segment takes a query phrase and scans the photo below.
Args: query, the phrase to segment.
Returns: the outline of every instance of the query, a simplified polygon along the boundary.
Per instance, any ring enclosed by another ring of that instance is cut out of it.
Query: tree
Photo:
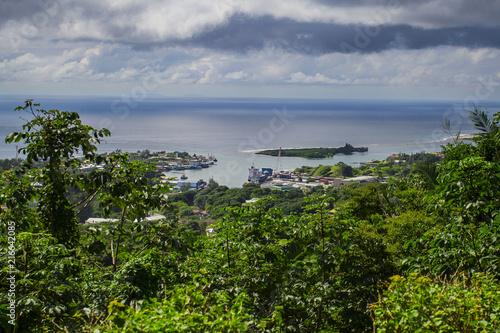
[[[83,125],[77,112],[61,111],[54,109],[50,110],[36,109],[41,104],[34,104],[32,99],[27,99],[24,107],[18,106],[15,111],[26,111],[34,118],[23,125],[23,132],[14,132],[7,136],[6,143],[18,142],[24,140],[26,146],[18,150],[26,155],[27,167],[31,167],[33,162],[41,160],[47,163],[36,180],[43,184],[41,189],[38,206],[43,224],[60,243],[70,247],[75,246],[79,236],[74,208],[66,197],[67,187],[73,185],[74,173],[81,165],[82,161],[74,156],[80,151],[86,159],[92,162],[97,162],[96,145],[104,137],[111,134],[107,129],[97,130],[87,125]]]
[[[479,135],[474,140],[478,151],[480,155],[484,156],[487,161],[493,161],[498,163],[500,160],[500,133],[498,124],[500,119],[500,113],[495,114],[493,118],[492,118],[487,114],[486,109],[481,109],[475,105],[472,110],[469,111],[469,118],[473,123],[475,128],[480,131]]]
[[[469,277],[465,276],[453,277],[452,281],[434,280],[415,274],[410,274],[407,278],[399,276],[392,277],[390,287],[382,296],[379,302],[371,306],[374,317],[374,324],[377,332],[497,332],[500,328],[500,313],[497,305],[500,301],[500,285],[493,277],[480,274],[475,274]]]
[[[345,178],[349,177],[353,177],[354,176],[354,172],[352,167],[342,162],[337,163],[337,165],[338,166],[339,166],[341,170],[342,176]]]
[[[165,193],[169,191],[169,186],[157,180],[149,180],[147,177],[147,172],[155,168],[140,161],[130,161],[127,154],[116,154],[108,157],[104,160],[106,167],[103,171],[96,171],[90,175],[91,181],[83,184],[90,184],[91,188],[96,188],[101,185],[103,191],[98,194],[98,198],[102,208],[102,214],[107,217],[116,210],[120,210],[120,218],[118,224],[110,228],[111,242],[110,246],[113,271],[117,271],[120,247],[125,237],[132,233],[124,228],[126,222],[140,221],[145,219],[148,213],[152,210],[159,210],[166,205],[166,200]],[[101,179],[106,179],[106,181],[101,181]]]

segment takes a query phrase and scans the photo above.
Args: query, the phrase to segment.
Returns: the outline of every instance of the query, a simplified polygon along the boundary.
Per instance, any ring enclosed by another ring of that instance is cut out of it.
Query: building
[[[260,198],[251,198],[253,199],[246,200],[245,203],[241,204],[244,206],[247,205],[252,204],[260,200]]]
[[[284,191],[288,191],[294,188],[290,185],[276,185],[274,184],[270,186],[270,189],[275,190]]]
[[[91,224],[107,222],[118,222],[121,220],[114,218],[89,218],[84,222],[90,224]],[[162,215],[158,214],[154,214],[154,215],[144,218],[143,221],[157,221],[166,219],[166,217]],[[137,223],[138,221],[137,219],[132,222]]]
[[[119,220],[120,219],[112,218],[89,218],[84,222],[87,223],[92,224],[96,223],[111,222],[118,222]]]
[[[193,211],[192,209],[193,214],[197,216],[205,217],[209,217],[211,215],[209,214],[205,211],[198,210],[194,209]]]
[[[345,179],[342,179],[341,184],[345,184],[344,185],[352,182],[365,183],[372,183],[377,181],[378,177],[376,176],[360,176],[358,177],[349,178]]]
[[[190,168],[193,169],[201,169],[202,167],[202,160],[195,159],[191,159],[189,162],[190,164]]]

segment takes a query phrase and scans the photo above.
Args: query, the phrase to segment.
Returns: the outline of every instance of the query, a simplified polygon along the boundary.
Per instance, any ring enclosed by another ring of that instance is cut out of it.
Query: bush
[[[122,303],[113,300],[108,307],[110,316],[105,327],[100,327],[100,332],[234,332],[246,332],[253,323],[247,313],[247,308],[245,304],[249,302],[248,297],[243,294],[233,298],[224,292],[206,292],[195,286],[176,287],[170,298],[163,300],[152,299],[135,308],[126,306]]]
[[[450,282],[435,280],[412,273],[409,277],[394,276],[390,286],[378,303],[372,305],[375,320],[374,324],[378,333],[389,332],[496,332],[500,329],[500,285],[491,277],[481,274],[476,274],[469,277],[462,276],[454,279]]]

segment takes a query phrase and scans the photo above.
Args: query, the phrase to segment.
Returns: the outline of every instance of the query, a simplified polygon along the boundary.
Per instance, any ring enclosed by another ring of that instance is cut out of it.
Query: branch
[[[103,185],[101,185],[91,194],[77,203],[72,206],[71,209],[73,209],[85,203],[85,205],[76,213],[79,214],[92,202],[92,201],[97,195],[103,187]]]

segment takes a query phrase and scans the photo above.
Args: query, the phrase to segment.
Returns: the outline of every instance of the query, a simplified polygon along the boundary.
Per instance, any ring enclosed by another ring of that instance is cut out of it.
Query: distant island
[[[368,151],[368,147],[354,147],[350,144],[346,142],[345,146],[336,148],[307,148],[285,149],[281,149],[265,150],[257,152],[257,154],[272,156],[277,156],[279,155],[289,157],[318,158],[328,158],[332,157],[336,154],[351,154],[355,152],[364,152]]]

